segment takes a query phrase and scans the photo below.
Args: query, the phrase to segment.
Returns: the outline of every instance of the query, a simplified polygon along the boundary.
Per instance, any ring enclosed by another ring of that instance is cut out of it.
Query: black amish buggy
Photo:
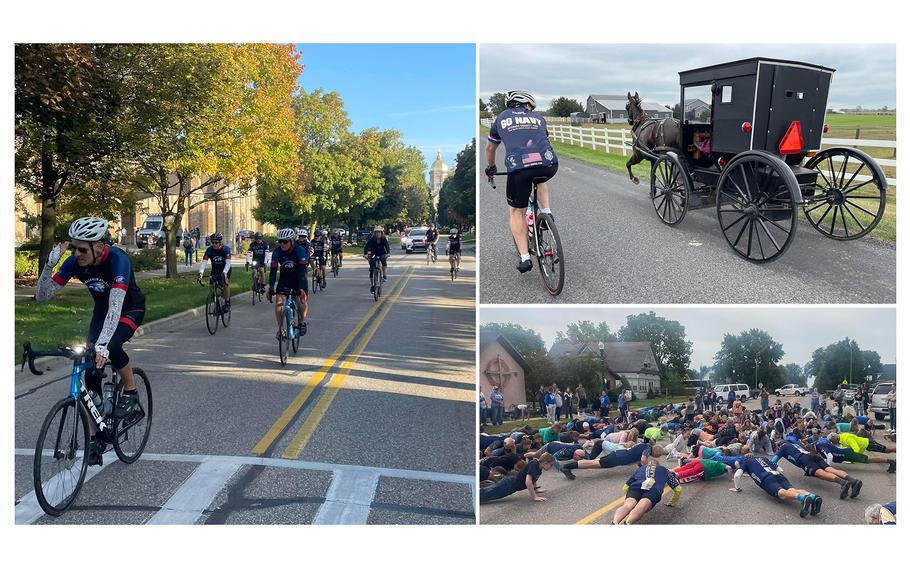
[[[680,109],[683,120],[676,126],[676,147],[669,141],[649,148],[634,134],[633,150],[652,163],[650,197],[660,219],[669,226],[680,223],[689,209],[715,206],[722,234],[736,253],[752,262],[766,262],[780,257],[793,242],[800,207],[811,225],[828,238],[851,241],[867,234],[881,221],[886,202],[887,179],[878,164],[862,151],[846,147],[821,148],[828,91],[835,69],[806,63],[762,58],[753,58],[680,72]]]

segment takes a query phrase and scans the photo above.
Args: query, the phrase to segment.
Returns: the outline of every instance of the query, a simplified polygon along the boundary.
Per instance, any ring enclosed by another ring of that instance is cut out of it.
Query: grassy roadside
[[[557,155],[570,158],[627,175],[626,163],[629,158],[618,154],[607,153],[602,150],[596,150],[550,140]],[[882,218],[877,227],[868,235],[891,244],[896,243],[896,191],[895,187],[888,187],[885,209]],[[648,184],[650,179],[650,164],[647,160],[632,167],[635,175],[640,178],[642,185]],[[891,157],[879,155],[881,150],[893,151],[889,149],[860,148],[873,157]],[[843,136],[851,139],[853,135],[847,136],[847,131],[853,132],[852,126],[844,129],[844,133],[829,137]],[[894,168],[884,167],[886,176],[894,175]],[[875,136],[880,136],[884,139],[889,139],[887,131]],[[480,128],[483,133],[487,133],[489,129],[481,125]],[[893,140],[894,133],[892,129],[890,136]],[[863,129],[864,133],[872,129]],[[877,118],[875,117],[858,117],[862,118]],[[862,193],[872,194],[863,190]],[[863,133],[863,137],[870,137]],[[611,127],[618,125],[605,125]],[[801,213],[800,218],[805,218]]]
[[[548,426],[546,418],[535,417],[528,421],[519,420],[513,421],[504,421],[502,425],[493,426],[488,424],[483,431],[488,434],[495,434],[504,432],[508,432],[526,425],[530,425],[535,428],[542,428]],[[633,401],[630,405],[631,411],[650,406],[670,404],[683,402],[687,400],[687,396],[677,396],[679,397],[658,398],[646,400],[639,400]],[[619,415],[614,403],[610,416],[615,418]]]
[[[49,303],[40,303],[32,300],[15,303],[14,353],[19,355],[23,341],[31,341],[36,349],[52,348],[58,345],[72,345],[84,342],[91,318],[94,303],[90,296],[75,288],[84,286],[77,281],[73,281]],[[208,291],[208,286],[202,287],[197,284],[195,274],[184,274],[173,280],[162,278],[141,281],[139,285],[146,298],[146,310],[145,323],[166,317],[191,308],[204,305]],[[235,272],[231,285],[232,295],[246,291],[250,284],[250,277],[242,272]]]

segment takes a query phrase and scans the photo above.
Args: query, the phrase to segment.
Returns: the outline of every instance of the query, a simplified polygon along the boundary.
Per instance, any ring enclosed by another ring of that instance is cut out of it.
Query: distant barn
[[[585,111],[594,122],[609,123],[622,123],[627,122],[628,118],[626,107],[628,100],[626,95],[591,95],[587,98]],[[661,104],[643,101],[641,106],[649,118],[667,118],[672,116],[672,110]]]

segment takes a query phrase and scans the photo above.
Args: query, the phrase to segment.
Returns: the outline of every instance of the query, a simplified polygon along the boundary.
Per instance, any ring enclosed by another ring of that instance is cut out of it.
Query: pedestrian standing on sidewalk
[[[819,414],[819,410],[820,406],[819,401],[819,394],[817,388],[813,388],[812,392],[810,395],[810,408],[813,413]]]
[[[199,227],[195,227],[191,232],[191,236],[193,240],[194,254],[194,262],[198,262],[198,254],[200,243],[201,232]]]
[[[556,420],[559,421],[562,415],[563,406],[564,406],[562,394],[558,388],[554,389],[554,393],[556,404]]]
[[[185,266],[192,266],[193,246],[192,240],[189,236],[189,234],[185,234],[183,238],[183,243],[182,243],[185,255]]]
[[[582,384],[579,383],[577,388],[575,392],[578,398],[578,404],[577,406],[579,414],[583,415],[588,407],[588,401],[586,392]]]
[[[504,397],[501,392],[500,386],[494,386],[493,390],[490,394],[491,407],[492,413],[492,421],[493,425],[501,425],[503,421],[504,405]]]
[[[544,397],[544,401],[546,412],[546,416],[549,423],[552,424],[556,422],[555,416],[556,412],[556,398],[552,390],[547,390]]]
[[[886,400],[888,404],[889,414],[891,425],[891,429],[892,433],[896,433],[896,381],[892,386],[891,390],[886,396]]]

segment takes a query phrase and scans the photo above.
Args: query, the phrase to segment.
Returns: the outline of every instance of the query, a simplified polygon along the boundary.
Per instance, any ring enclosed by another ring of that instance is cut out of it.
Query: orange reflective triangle
[[[803,147],[803,140],[800,122],[794,119],[791,123],[786,133],[779,144],[779,154],[796,154],[801,152]]]

